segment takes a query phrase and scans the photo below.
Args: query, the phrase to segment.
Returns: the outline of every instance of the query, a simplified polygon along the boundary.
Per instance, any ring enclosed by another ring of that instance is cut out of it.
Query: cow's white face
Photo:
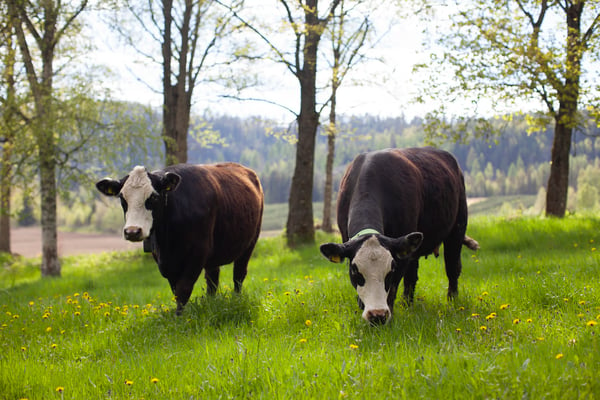
[[[346,257],[349,261],[349,270],[351,282],[356,289],[359,297],[359,304],[363,309],[362,318],[373,324],[386,323],[391,317],[391,308],[395,299],[395,288],[391,294],[392,287],[398,285],[404,271],[399,269],[404,264],[406,259],[410,258],[420,245],[423,239],[423,234],[417,231],[399,238],[390,238],[383,235],[373,234],[366,238],[353,239],[343,244],[327,243],[320,246],[321,253],[332,262],[339,263]]]
[[[357,293],[364,305],[362,317],[366,320],[371,322],[375,319],[381,319],[386,322],[389,318],[391,313],[387,303],[387,298],[389,290],[389,275],[392,271],[392,267],[393,259],[389,250],[383,247],[379,242],[376,236],[370,236],[357,251],[354,258],[351,262],[351,273],[357,273],[362,276],[364,284],[356,286]],[[386,279],[388,283],[386,286]]]
[[[166,192],[174,190],[178,187],[181,178],[177,173],[167,172],[163,174],[149,173],[141,166],[136,166],[129,175],[119,181],[108,178],[102,179],[96,183],[97,190],[108,196],[119,196],[125,215],[125,224],[123,232],[125,239],[132,241],[142,241],[150,235],[153,224],[153,210],[162,208],[161,198],[166,198]]]
[[[124,183],[119,196],[121,200],[125,215],[125,225],[123,230],[125,239],[133,241],[141,241],[149,236],[153,224],[152,211],[151,207],[147,206],[149,200],[154,196],[158,197],[158,193],[154,188],[150,179],[148,173],[144,167],[136,166],[130,173],[128,178]]]

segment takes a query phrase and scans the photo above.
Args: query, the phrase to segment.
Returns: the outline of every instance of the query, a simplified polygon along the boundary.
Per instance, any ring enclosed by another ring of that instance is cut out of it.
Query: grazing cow
[[[455,297],[458,291],[458,279],[461,272],[461,249],[463,244],[474,250],[479,247],[476,241],[466,236],[467,220],[467,206],[463,176],[456,159],[448,152],[430,148],[412,148],[408,149],[390,149],[359,154],[348,167],[340,185],[337,208],[338,225],[344,244],[327,243],[320,246],[321,253],[332,262],[340,262],[346,257],[349,261],[349,272],[351,282],[357,291],[359,305],[363,310],[362,318],[374,324],[387,322],[391,316],[400,279],[404,278],[404,298],[408,304],[412,302],[417,279],[418,259],[433,253],[437,255],[439,246],[443,242],[446,273],[449,281],[448,296]]]
[[[220,266],[233,262],[233,276],[235,292],[240,292],[247,270],[247,265],[259,236],[263,210],[263,194],[260,182],[254,171],[234,162],[209,165],[196,165],[180,164],[150,173],[143,166],[137,166],[126,176],[120,180],[104,179],[96,183],[97,189],[105,195],[119,197],[125,214],[124,239],[135,242],[149,239],[154,257],[161,273],[168,280],[177,302],[177,315],[181,313],[190,296],[200,273],[204,268],[208,294],[214,294],[218,288]]]

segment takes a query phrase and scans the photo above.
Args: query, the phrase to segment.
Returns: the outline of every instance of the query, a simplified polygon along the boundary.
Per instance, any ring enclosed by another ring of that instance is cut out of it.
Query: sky
[[[405,19],[391,27],[376,47],[368,51],[369,58],[373,60],[365,62],[355,68],[339,91],[338,100],[338,115],[361,115],[366,114],[388,117],[404,116],[409,119],[415,116],[422,116],[427,111],[423,106],[412,103],[420,79],[411,72],[414,64],[423,60],[427,55],[421,44],[423,40],[418,19]],[[161,86],[161,70],[157,66],[143,62],[140,56],[132,49],[119,44],[116,35],[98,23],[93,23],[90,29],[103,34],[93,34],[97,49],[92,56],[112,71],[111,78],[103,83],[113,91],[114,98],[146,104],[158,107],[162,104],[162,95],[148,86],[159,90]],[[282,121],[292,121],[295,116],[284,108],[257,101],[242,101],[226,99],[219,96],[222,91],[217,87],[200,85],[195,90],[193,112],[202,113],[206,110],[213,114],[227,114],[245,117],[257,115]],[[290,72],[276,65],[263,71],[267,78],[267,84],[247,93],[249,97],[264,98],[282,105],[297,112],[299,108],[299,85]],[[375,29],[379,32],[386,30],[387,22],[380,18],[380,23]],[[383,62],[374,60],[382,58]]]

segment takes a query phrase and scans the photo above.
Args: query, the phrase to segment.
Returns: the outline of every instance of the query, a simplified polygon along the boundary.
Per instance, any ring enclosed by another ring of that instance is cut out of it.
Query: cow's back
[[[181,184],[168,198],[167,211],[163,221],[170,233],[170,248],[191,247],[209,251],[208,264],[220,265],[231,262],[252,244],[253,245],[259,235],[263,209],[263,192],[258,178],[253,171],[237,163],[222,163],[218,164],[196,165],[182,164],[165,168],[163,172],[173,172],[181,175]],[[170,255],[176,257],[176,253]]]
[[[386,236],[397,237],[416,231],[423,232],[425,239],[420,251],[423,255],[431,253],[454,226],[458,219],[464,218],[466,224],[466,201],[462,173],[455,158],[448,152],[431,148],[411,148],[409,149],[390,149],[360,154],[349,166],[341,182],[338,200],[338,224],[344,241],[366,227],[381,229]],[[464,216],[458,214],[463,212],[464,203]],[[379,224],[377,227],[368,225]]]

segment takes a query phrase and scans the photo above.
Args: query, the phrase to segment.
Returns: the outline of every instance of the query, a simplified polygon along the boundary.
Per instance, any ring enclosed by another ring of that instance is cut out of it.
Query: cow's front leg
[[[176,313],[177,315],[181,315],[184,307],[188,302],[192,292],[195,282],[183,279],[177,282],[174,295],[175,294],[177,306]]]
[[[215,295],[219,284],[219,276],[220,270],[219,266],[214,268],[206,269],[205,272],[205,277],[207,285],[207,291],[208,295]]]
[[[408,305],[412,304],[414,299],[414,294],[418,277],[418,260],[411,260],[406,271],[404,275],[404,291],[403,296],[406,303]]]

